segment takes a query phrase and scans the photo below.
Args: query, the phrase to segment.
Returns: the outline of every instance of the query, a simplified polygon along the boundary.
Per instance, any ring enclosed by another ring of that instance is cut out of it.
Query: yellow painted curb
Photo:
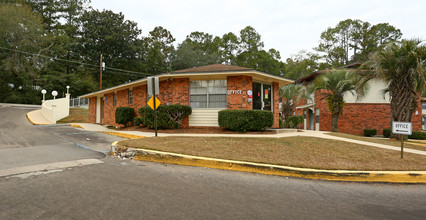
[[[303,168],[248,162],[219,159],[186,155],[145,149],[135,149],[134,159],[138,160],[191,166],[238,171],[250,172],[271,175],[287,176],[314,179],[320,179],[334,181],[365,182],[398,183],[426,183],[426,171],[361,171],[339,170],[326,170]],[[116,146],[118,142],[115,142],[111,145]]]
[[[125,138],[132,139],[144,138],[146,136],[135,135],[123,133],[117,132],[111,132],[101,131],[99,132],[104,133],[116,136]]]
[[[71,127],[74,127],[84,129],[83,127],[77,124],[70,124]]]

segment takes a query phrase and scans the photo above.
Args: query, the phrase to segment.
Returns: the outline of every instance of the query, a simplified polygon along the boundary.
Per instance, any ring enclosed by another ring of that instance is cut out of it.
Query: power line
[[[75,61],[58,58],[53,57],[29,52],[18,50],[2,47],[0,45],[0,49],[8,50],[10,51],[14,51],[25,54],[30,55],[43,57],[53,59],[58,61],[62,61],[76,64],[80,65],[84,65],[99,68],[99,66],[97,65],[91,64]],[[149,76],[152,74],[143,73],[134,71],[119,69],[120,68],[105,67],[103,68],[115,71],[119,71],[125,73],[130,73],[126,75],[134,74],[132,75],[138,75]],[[113,72],[111,73],[115,73],[117,72]],[[116,73],[119,74],[121,73]]]

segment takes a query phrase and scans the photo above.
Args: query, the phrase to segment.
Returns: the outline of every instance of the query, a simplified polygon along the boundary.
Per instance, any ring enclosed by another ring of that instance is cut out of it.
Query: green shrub
[[[383,136],[386,138],[390,138],[391,133],[391,129],[387,128],[385,129],[383,129]]]
[[[241,132],[252,131],[262,131],[272,126],[273,124],[273,113],[269,111],[253,110],[220,110],[218,117],[218,122],[220,127],[235,131]]]
[[[285,120],[284,125],[284,127],[287,128],[297,128],[298,125],[302,123],[303,123],[304,119],[304,117],[302,116],[290,116]]]
[[[412,131],[412,135],[408,136],[409,139],[415,139],[422,140],[426,140],[426,132],[418,131]]]
[[[377,129],[364,129],[363,132],[364,130],[364,135],[368,137],[371,137],[376,135],[377,133]]]
[[[279,127],[282,128],[284,127],[283,117],[280,115],[279,118]]]
[[[128,123],[132,121],[133,121],[134,115],[134,109],[130,107],[118,107],[115,112],[115,121],[117,124],[121,124],[127,127]]]
[[[174,129],[178,128],[181,124],[183,119],[187,117],[192,113],[192,109],[190,106],[180,105],[160,105],[157,109],[157,128],[162,129]],[[155,126],[154,121],[154,111],[148,106],[139,108],[138,112],[141,117],[141,123],[146,126],[152,129]]]
[[[144,126],[142,119],[143,118],[137,117],[135,117],[133,121],[133,124],[136,126],[142,126],[140,127]]]

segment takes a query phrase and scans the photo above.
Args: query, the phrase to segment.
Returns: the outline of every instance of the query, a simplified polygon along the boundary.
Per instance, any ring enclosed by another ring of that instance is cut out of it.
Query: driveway
[[[3,169],[64,161],[94,158],[105,158],[104,152],[108,150],[111,143],[122,138],[94,132],[90,132],[64,125],[54,126],[35,126],[28,122],[26,115],[27,112],[40,108],[39,106],[0,104],[0,170]]]

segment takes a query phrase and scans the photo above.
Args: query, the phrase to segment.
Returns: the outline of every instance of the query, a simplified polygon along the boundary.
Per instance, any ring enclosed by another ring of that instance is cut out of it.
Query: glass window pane
[[[204,95],[190,95],[190,106],[193,108],[207,108],[207,96],[206,94]]]
[[[226,98],[226,94],[210,94],[209,97],[209,108],[226,108],[227,106]]]

